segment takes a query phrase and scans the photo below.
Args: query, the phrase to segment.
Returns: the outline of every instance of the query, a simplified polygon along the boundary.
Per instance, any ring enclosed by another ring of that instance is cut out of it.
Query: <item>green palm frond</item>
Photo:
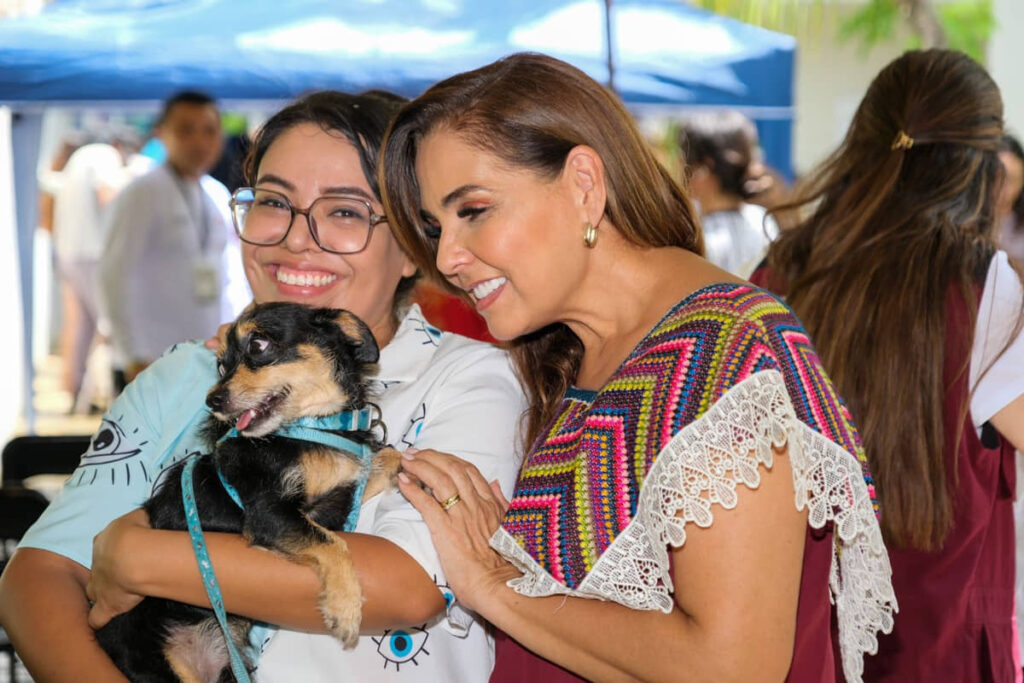
[[[691,4],[762,27],[795,35],[819,32],[832,23],[824,21],[831,12],[838,18],[839,38],[858,41],[866,50],[893,39],[902,26],[912,35],[907,47],[942,45],[961,50],[980,61],[984,61],[986,45],[996,25],[992,0],[947,0],[943,2],[932,0],[867,0],[852,10],[850,0],[690,0]],[[938,38],[922,30],[922,23],[914,20],[923,16],[934,17],[938,24]]]
[[[819,26],[824,11],[840,4],[839,0],[690,0],[693,5],[752,24],[773,30],[796,35]]]

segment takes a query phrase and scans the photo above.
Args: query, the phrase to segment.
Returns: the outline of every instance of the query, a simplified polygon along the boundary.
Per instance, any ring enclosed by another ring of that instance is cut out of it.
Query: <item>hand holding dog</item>
[[[210,350],[217,351],[226,341],[227,335],[233,323],[229,322],[219,326],[216,335],[204,341],[204,346]]]
[[[93,539],[93,558],[89,581],[86,587],[86,596],[93,603],[88,616],[89,625],[95,629],[101,628],[112,618],[133,608],[145,597],[134,592],[127,586],[126,578],[123,574],[125,553],[122,549],[130,547],[129,533],[140,528],[150,529],[147,515],[143,509],[137,509],[114,520]]]
[[[449,586],[463,606],[478,612],[488,596],[501,589],[508,580],[521,574],[489,546],[488,541],[498,527],[509,504],[495,481],[488,484],[473,465],[455,456],[437,451],[410,449],[403,454],[403,473],[399,474],[399,489],[422,515],[430,530]],[[429,487],[433,495],[421,487],[421,483]],[[448,502],[447,510],[441,505],[442,501]]]

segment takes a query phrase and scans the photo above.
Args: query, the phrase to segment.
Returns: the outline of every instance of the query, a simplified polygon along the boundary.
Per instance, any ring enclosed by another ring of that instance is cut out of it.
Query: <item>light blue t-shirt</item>
[[[19,545],[50,550],[70,558],[87,568],[91,566],[93,538],[112,520],[141,505],[149,496],[162,471],[177,461],[207,450],[198,436],[199,427],[209,414],[205,406],[205,395],[218,379],[215,354],[198,342],[188,342],[174,346],[129,384],[105,415],[78,467],[40,520],[27,532]]]

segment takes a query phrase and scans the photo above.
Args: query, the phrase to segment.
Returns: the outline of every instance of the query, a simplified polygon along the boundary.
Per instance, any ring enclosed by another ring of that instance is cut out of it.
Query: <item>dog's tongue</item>
[[[244,430],[252,421],[256,414],[256,409],[250,409],[241,414],[236,421],[236,429],[240,432]]]

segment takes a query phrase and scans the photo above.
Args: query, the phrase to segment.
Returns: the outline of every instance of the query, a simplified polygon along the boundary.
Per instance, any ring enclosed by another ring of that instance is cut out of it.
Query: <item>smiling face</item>
[[[257,302],[288,301],[314,306],[346,309],[360,317],[370,328],[381,347],[390,340],[396,330],[393,310],[395,291],[400,280],[415,274],[415,268],[398,245],[386,222],[374,227],[367,248],[356,254],[339,255],[323,251],[312,238],[305,217],[297,215],[285,240],[274,246],[259,246],[243,243],[242,250],[246,274]],[[305,209],[320,196],[342,194],[360,197],[370,202],[375,213],[382,214],[383,210],[364,176],[356,148],[340,134],[329,134],[313,123],[301,123],[282,133],[270,146],[260,163],[255,186],[283,194],[294,207]]]
[[[429,134],[418,147],[416,169],[421,203],[435,229],[439,229],[437,268],[452,284],[470,293],[496,339],[509,340],[565,318],[586,263],[582,238],[587,217],[576,175],[569,169],[551,181],[540,177],[534,171],[510,168],[504,161],[465,142],[460,136],[442,129]]]

